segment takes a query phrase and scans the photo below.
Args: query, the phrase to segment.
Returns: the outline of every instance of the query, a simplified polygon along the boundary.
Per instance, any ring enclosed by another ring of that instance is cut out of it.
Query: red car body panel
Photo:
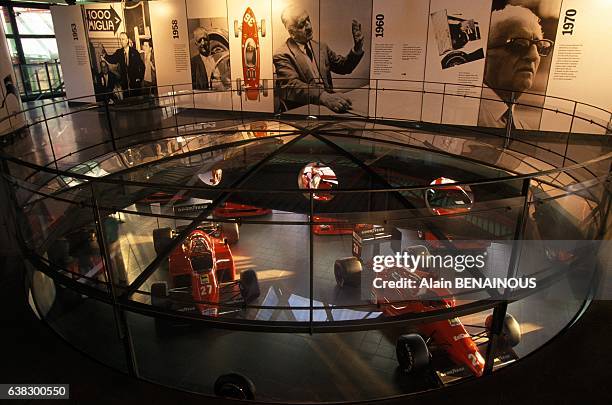
[[[313,230],[314,234],[319,235],[352,235],[353,231],[358,231],[367,229],[371,229],[374,225],[366,224],[356,224],[348,223],[347,221],[324,217],[317,216],[313,216],[313,222],[329,222],[326,224],[314,225]]]
[[[249,205],[227,202],[214,209],[213,214],[214,217],[223,218],[235,218],[244,217],[261,216],[269,214],[273,211],[270,209],[261,208]]]
[[[489,248],[491,241],[475,240],[466,240],[454,241],[450,238],[447,239],[452,242],[452,245],[458,249],[466,251],[483,251]],[[428,246],[432,249],[437,250],[444,249],[448,247],[431,232],[429,231],[423,231],[422,234],[423,235],[422,240],[426,241]]]

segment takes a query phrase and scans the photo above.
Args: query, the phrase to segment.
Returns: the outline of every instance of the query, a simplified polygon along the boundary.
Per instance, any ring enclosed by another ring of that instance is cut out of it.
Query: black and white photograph
[[[368,91],[359,87],[368,87],[370,66],[370,35],[371,1],[361,0],[352,3],[349,9],[345,3],[330,1],[315,3],[311,1],[297,1],[287,2],[281,10],[275,10],[275,30],[287,33],[281,42],[275,33],[275,49],[273,57],[277,82],[276,88],[278,97],[277,110],[281,112],[298,109],[307,111],[310,105],[326,107],[330,113],[352,113],[366,115],[368,110]]]
[[[494,0],[492,8],[483,87],[478,126],[505,128],[509,124],[513,129],[539,130],[542,112],[541,108],[544,103],[558,23],[561,0],[545,1],[510,0],[510,1]]]
[[[156,94],[156,75],[154,43],[151,33],[148,1],[138,2],[109,3],[102,5],[85,5],[85,22],[89,37],[90,56],[95,90],[99,99],[111,102],[117,102],[130,97],[136,97]]]
[[[484,58],[484,53],[480,39],[481,39],[479,23],[473,19],[464,17],[461,13],[454,14],[450,14],[444,9],[431,13],[430,18],[433,25],[442,69],[450,68],[462,64],[482,59]]]
[[[227,18],[223,17],[215,18],[188,18],[189,44],[191,71],[193,90],[222,91],[231,89],[231,71],[227,22]]]

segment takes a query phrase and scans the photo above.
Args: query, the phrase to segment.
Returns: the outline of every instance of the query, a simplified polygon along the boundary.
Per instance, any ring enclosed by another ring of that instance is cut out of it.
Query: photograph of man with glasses
[[[488,127],[505,127],[509,125],[514,129],[538,129],[541,114],[541,110],[533,108],[520,108],[514,105],[522,95],[533,88],[541,61],[552,53],[553,41],[545,39],[540,18],[529,9],[521,6],[506,5],[503,9],[492,12],[491,18],[483,86],[478,125]]]

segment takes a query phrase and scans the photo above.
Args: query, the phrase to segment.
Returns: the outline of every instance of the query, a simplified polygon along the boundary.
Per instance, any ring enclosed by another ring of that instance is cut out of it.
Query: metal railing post
[[[446,87],[446,83],[444,83],[443,86],[443,91],[442,96],[443,94],[441,109],[440,125],[441,124],[443,123],[443,116],[445,99]]]
[[[564,151],[562,167],[565,167],[565,162],[566,162],[569,145],[569,141],[572,133],[574,120],[576,113],[577,107],[577,103],[578,102],[574,101],[574,106],[571,119],[570,126],[567,136],[566,140],[565,151]]]
[[[314,219],[314,194],[311,190],[309,193],[310,200],[309,215],[309,222],[312,222],[309,226],[309,283],[309,295],[310,307],[309,312],[310,334],[313,335],[313,328],[314,312],[313,308],[314,302],[314,255],[314,239],[313,235],[314,225],[313,223]]]
[[[175,120],[175,126],[177,137],[180,136],[178,125],[178,119],[177,114],[178,112],[176,104],[175,92],[175,88],[174,85],[171,85],[172,96],[173,104],[173,112]]]
[[[379,79],[375,79],[375,98],[374,115],[374,119],[376,122],[377,118],[377,113],[378,99],[379,83]]]
[[[504,148],[508,148],[512,135],[512,126],[514,125],[513,120],[513,110],[515,103],[515,94],[513,91],[511,94],[511,104],[508,110],[508,114],[506,118],[505,136],[504,147]]]
[[[109,129],[111,140],[112,147],[114,151],[117,151],[116,141],[115,139],[113,127],[111,118],[110,117],[110,111],[108,102],[108,98],[105,98],[104,102],[105,108],[105,112],[104,112],[107,118],[107,122]]]
[[[60,69],[60,65],[57,59],[55,59],[55,66],[58,80],[61,84],[62,80]]]
[[[240,86],[242,87],[239,91],[237,88],[237,95],[239,96],[240,102],[240,112],[241,122],[244,126],[244,114],[243,97],[243,92],[245,92],[245,88],[244,88],[241,83]]]
[[[310,99],[311,101],[310,94],[310,80],[307,84],[307,89],[308,109],[307,114],[308,112],[308,116],[311,116],[311,104]]]
[[[51,78],[49,73],[48,64],[47,62],[44,62],[45,72],[46,72],[47,80],[48,85],[49,93],[52,93],[52,89]]]
[[[59,170],[53,144],[52,138],[51,138],[47,120],[46,115],[44,108],[44,103],[41,107],[42,112],[48,138],[50,146],[52,153],[53,159],[55,166],[56,170]]]
[[[513,243],[506,279],[515,277],[518,269],[525,227],[527,222],[527,217],[529,210],[529,189],[532,178],[525,178],[523,182],[521,195],[524,197],[521,214],[518,218],[515,228]],[[489,342],[488,342],[485,360],[484,375],[492,373],[496,347],[500,336],[502,332],[508,305],[507,299],[509,290],[506,288],[502,296],[503,300],[495,307],[489,332]]]
[[[130,375],[138,377],[138,370],[135,352],[131,335],[124,310],[121,309],[118,302],[118,295],[115,289],[115,282],[113,272],[111,268],[112,260],[106,242],[104,229],[95,193],[94,183],[90,182],[90,187],[92,195],[92,204],[96,229],[98,237],[98,243],[103,259],[103,268],[109,284],[115,323],[117,330],[118,338],[123,342],[126,359],[126,362]]]
[[[38,70],[36,70],[34,71],[37,84],[38,88],[38,93],[41,94],[42,94],[42,90],[38,73]]]

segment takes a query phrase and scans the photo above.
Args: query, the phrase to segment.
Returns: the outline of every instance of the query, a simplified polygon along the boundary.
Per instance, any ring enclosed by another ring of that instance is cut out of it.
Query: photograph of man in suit
[[[529,116],[529,111],[518,111],[514,104],[523,93],[531,89],[535,81],[542,58],[547,56],[551,53],[554,42],[544,38],[540,18],[529,9],[519,6],[507,5],[504,9],[494,11],[491,16],[483,89],[478,125],[489,127],[505,127],[509,125],[517,129],[537,129],[539,122],[540,116]]]
[[[140,95],[140,90],[145,71],[145,67],[139,53],[134,47],[130,46],[130,40],[125,32],[121,32],[119,37],[122,46],[111,55],[106,52],[106,49],[102,48],[102,59],[107,63],[119,65],[119,71],[121,87],[124,93],[124,97],[135,96]]]
[[[334,92],[331,73],[343,74],[350,74],[357,66],[364,55],[363,44],[364,38],[361,28],[361,24],[355,20],[352,21],[352,33],[354,46],[345,57],[337,54],[324,43],[312,40],[313,32],[309,14],[303,9],[296,6],[289,6],[281,13],[281,19],[290,37],[275,53],[273,58],[275,67],[281,105],[281,110],[285,111],[307,104],[321,104],[338,113],[346,112],[351,109],[352,102],[349,97],[344,94]],[[312,49],[319,49],[318,53]]]
[[[114,92],[115,86],[119,84],[117,77],[111,72],[110,72],[108,64],[103,59],[100,63],[100,72],[97,79],[98,93],[102,93],[101,97],[103,101],[108,101],[112,103],[117,101],[117,97]]]
[[[199,52],[191,58],[191,66],[192,84],[194,90],[225,90],[231,88],[231,80],[226,62],[229,62],[229,54],[225,51],[220,50],[214,54],[211,50],[211,42],[208,31],[201,26],[194,29],[193,34],[193,39]]]

